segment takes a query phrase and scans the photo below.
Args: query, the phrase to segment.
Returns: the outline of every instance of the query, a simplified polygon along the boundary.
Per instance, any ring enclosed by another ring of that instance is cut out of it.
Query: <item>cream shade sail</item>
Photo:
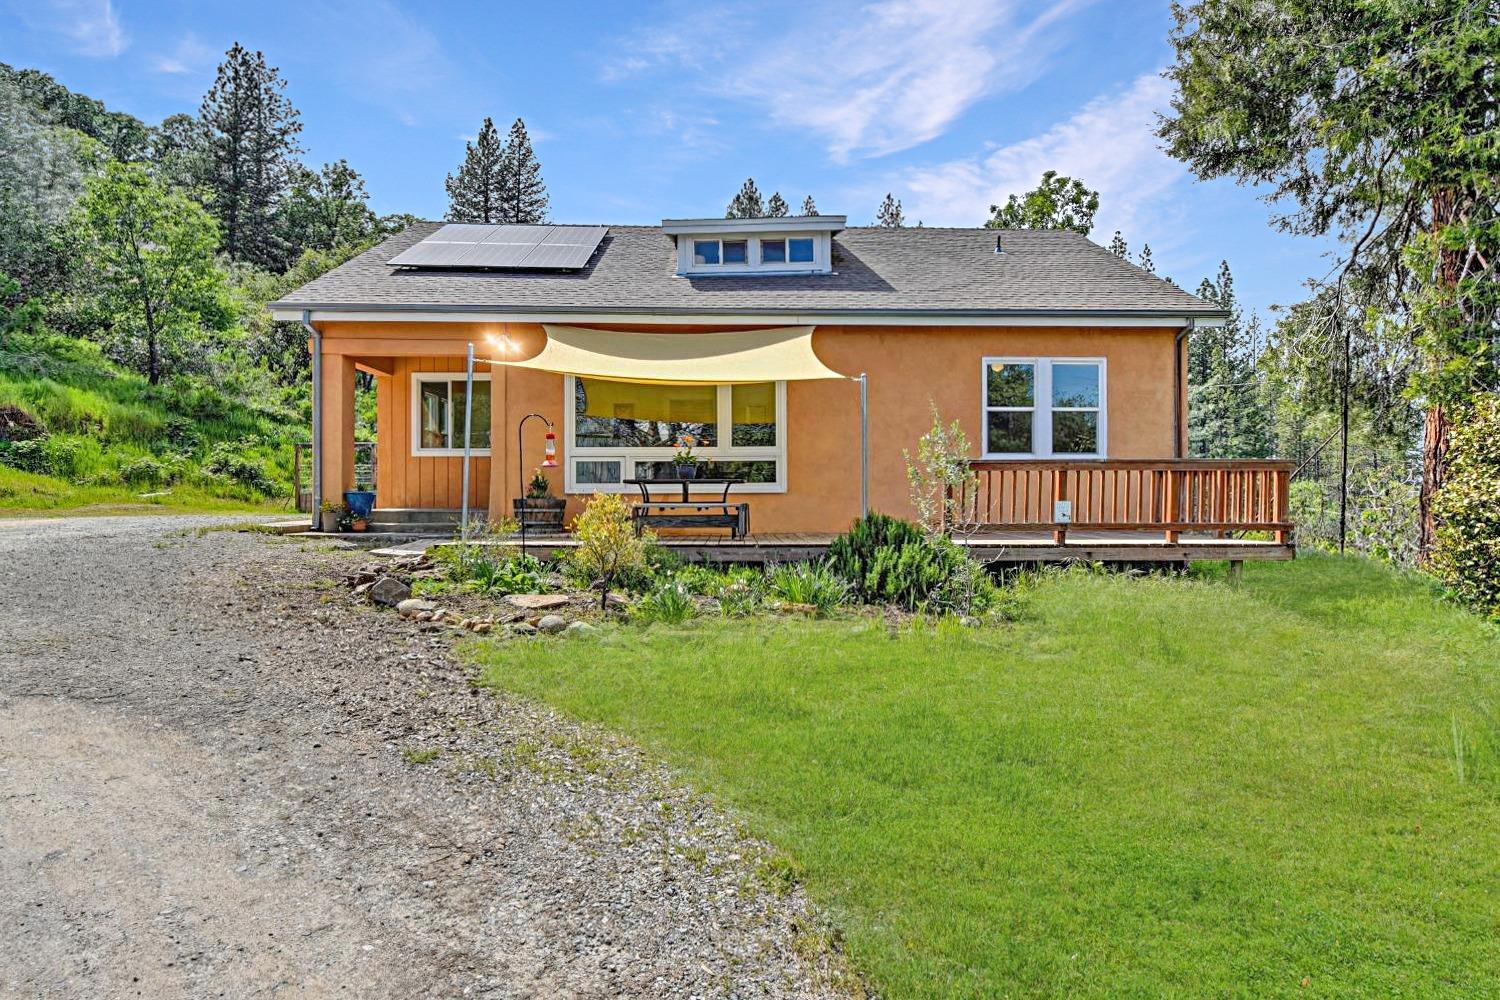
[[[731,384],[820,379],[841,379],[846,377],[826,367],[812,350],[812,326],[800,326],[725,333],[636,333],[544,324],[548,343],[536,357],[520,361],[493,360],[510,366],[610,380],[651,384]]]

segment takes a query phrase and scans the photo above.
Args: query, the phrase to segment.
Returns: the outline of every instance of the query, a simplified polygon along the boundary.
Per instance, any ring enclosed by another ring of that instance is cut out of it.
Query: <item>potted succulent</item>
[[[346,511],[345,506],[325,498],[320,505],[320,527],[323,532],[330,533],[339,531]]]
[[[673,472],[677,479],[695,479],[697,472],[698,458],[693,455],[692,450],[697,441],[694,435],[684,435],[679,441],[679,450],[673,458]]]
[[[354,532],[366,532],[368,529],[368,518],[355,513],[351,513],[350,518],[350,529]]]
[[[513,500],[513,508],[517,522],[529,533],[539,532],[548,533],[560,532],[563,528],[566,499],[551,496],[550,482],[544,472],[538,467],[530,479],[524,497]]]

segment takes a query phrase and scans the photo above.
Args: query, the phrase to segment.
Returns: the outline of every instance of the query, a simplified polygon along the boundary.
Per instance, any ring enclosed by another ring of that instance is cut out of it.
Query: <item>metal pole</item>
[[[1350,386],[1351,374],[1351,336],[1348,324],[1341,311],[1339,321],[1343,327],[1344,339],[1343,378],[1341,409],[1341,439],[1340,500],[1339,531],[1339,550],[1341,554],[1345,552],[1347,523],[1349,457]]]
[[[522,497],[520,516],[521,553],[524,558],[527,554],[527,530],[528,512],[525,500],[523,442],[523,433],[525,422],[530,419],[531,413],[522,418],[517,427],[517,465],[518,471],[517,488]]]
[[[474,348],[472,342],[467,345],[466,362],[466,384],[464,426],[464,447],[462,469],[462,484],[461,543],[466,548],[469,536],[469,499],[470,477],[472,404],[473,400]]]
[[[869,489],[869,438],[868,415],[868,373],[862,373],[857,377],[860,385],[861,435],[861,496],[862,516],[867,516],[870,512]]]

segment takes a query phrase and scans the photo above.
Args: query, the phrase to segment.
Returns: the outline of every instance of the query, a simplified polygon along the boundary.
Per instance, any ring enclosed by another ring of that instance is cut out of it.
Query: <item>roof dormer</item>
[[[832,272],[832,236],[845,228],[846,217],[819,215],[752,218],[662,220],[662,230],[676,240],[678,262],[677,273],[684,276],[777,275],[828,273]]]

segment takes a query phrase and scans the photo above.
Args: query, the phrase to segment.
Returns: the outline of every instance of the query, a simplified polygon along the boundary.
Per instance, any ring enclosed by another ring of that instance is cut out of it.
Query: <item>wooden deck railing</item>
[[[964,503],[965,516],[987,528],[1003,530],[1051,530],[1059,543],[1065,540],[1067,530],[1161,531],[1168,542],[1176,542],[1181,531],[1268,531],[1282,544],[1290,541],[1289,485],[1294,463],[1274,460],[1151,460],[1039,461],[976,460],[969,463],[977,477],[977,493]],[[1057,501],[1070,501],[1071,510],[1058,510]]]

